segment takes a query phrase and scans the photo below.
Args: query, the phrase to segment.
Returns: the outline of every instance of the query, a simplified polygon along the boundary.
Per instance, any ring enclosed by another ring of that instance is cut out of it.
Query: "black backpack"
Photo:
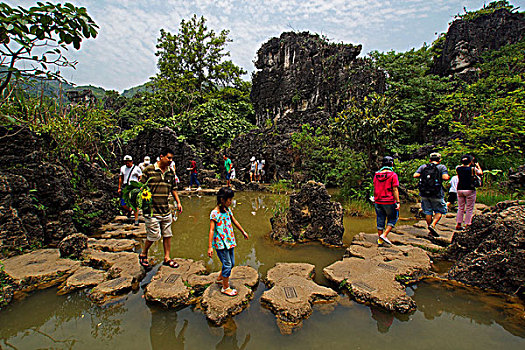
[[[440,170],[437,168],[437,164],[433,163],[430,163],[425,166],[421,172],[420,177],[419,185],[420,195],[423,197],[438,197],[440,193],[442,186],[442,178]]]

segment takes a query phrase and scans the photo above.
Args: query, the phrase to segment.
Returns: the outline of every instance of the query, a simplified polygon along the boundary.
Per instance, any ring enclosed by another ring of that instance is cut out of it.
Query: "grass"
[[[272,193],[277,194],[289,194],[293,192],[293,188],[290,180],[280,180],[277,182],[271,183],[268,187],[268,188]]]
[[[375,210],[368,201],[360,199],[352,199],[342,202],[342,205],[345,211],[345,215],[350,216],[367,217],[371,217],[375,215]]]
[[[481,203],[490,206],[492,206],[502,201],[509,200],[525,199],[525,195],[517,192],[513,193],[509,193],[503,192],[497,189],[491,188],[484,188],[477,190],[476,202]]]

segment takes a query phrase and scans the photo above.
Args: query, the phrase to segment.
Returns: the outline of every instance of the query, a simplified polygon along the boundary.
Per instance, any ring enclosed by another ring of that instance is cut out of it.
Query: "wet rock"
[[[229,281],[231,288],[235,288],[238,293],[235,297],[231,297],[221,293],[221,286],[216,283],[214,283],[220,274],[218,273],[211,274],[212,284],[203,292],[201,304],[208,320],[216,325],[220,325],[233,316],[240,313],[247,307],[249,302],[253,297],[253,288],[257,285],[259,276],[256,270],[247,266],[236,266],[232,269],[232,273]]]
[[[111,252],[133,251],[134,248],[140,245],[140,243],[134,240],[128,239],[98,239],[90,238],[87,243],[87,244],[90,249]]]
[[[368,303],[379,306],[388,310],[403,313],[414,311],[416,307],[415,302],[406,294],[403,282],[413,282],[429,272],[431,266],[429,257],[422,249],[406,246],[387,248],[378,247],[371,243],[365,243],[351,247],[348,253],[352,257],[344,259],[326,267],[323,271],[325,277],[343,288],[347,288],[355,300],[362,303]]]
[[[452,243],[447,252],[447,256],[456,261],[448,274],[449,278],[486,289],[493,289],[504,293],[515,294],[521,297],[525,297],[525,202],[516,201],[512,202],[501,203],[490,212],[475,216],[470,227],[466,230],[455,233]]]
[[[125,276],[131,277],[133,282],[140,281],[145,275],[145,270],[139,263],[138,254],[129,252],[123,252],[113,253],[105,252],[89,249],[85,250],[84,258],[85,262],[91,266],[98,269],[106,270],[111,278],[115,278]]]
[[[180,266],[177,268],[171,268],[167,266],[161,266],[151,281],[147,286],[144,293],[146,301],[159,303],[167,307],[174,308],[185,305],[188,305],[196,302],[198,292],[204,288],[212,282],[208,276],[199,277],[194,275],[203,275],[206,271],[205,264],[201,261],[195,261],[191,259],[178,259],[174,259]]]
[[[124,276],[106,281],[100,284],[93,288],[89,295],[90,299],[98,303],[104,303],[116,296],[128,293],[132,289],[133,283],[133,278],[130,276]]]
[[[338,294],[333,290],[329,288],[317,285],[312,279],[315,269],[314,265],[302,263],[277,263],[276,266],[269,270],[266,277],[265,282],[270,289],[264,292],[261,297],[261,303],[270,309],[276,316],[279,321],[283,323],[282,331],[288,333],[291,329],[283,326],[287,323],[298,324],[312,313],[312,304],[319,302],[331,302],[336,301]]]
[[[4,267],[4,272],[12,279],[15,286],[22,291],[29,291],[46,288],[57,284],[63,281],[80,267],[80,262],[72,260],[60,258],[60,254],[58,249],[41,249],[22,255],[17,256],[1,261]]]
[[[423,249],[432,256],[442,254],[445,250],[445,248],[441,246],[431,242],[429,239],[416,237],[411,235],[397,234],[392,232],[388,235],[388,239],[396,246],[403,245],[418,247]],[[377,234],[367,234],[362,232],[353,237],[352,245],[353,243],[364,241],[377,244]]]
[[[59,243],[58,247],[60,252],[60,256],[63,258],[78,259],[81,257],[82,253],[87,247],[88,237],[85,235],[80,233],[76,233],[66,237]]]
[[[59,295],[66,294],[78,289],[95,286],[103,282],[107,279],[107,273],[103,271],[91,268],[92,267],[83,266],[78,269],[70,276],[66,280],[60,287],[58,293]]]
[[[299,193],[290,196],[290,204],[288,210],[271,219],[272,227],[271,238],[278,241],[291,243],[304,241],[317,240],[330,245],[341,245],[344,232],[343,221],[343,209],[340,203],[330,201],[330,197],[324,185],[313,181],[310,181],[303,185]]]
[[[441,54],[435,58],[431,72],[438,75],[445,76],[454,74],[468,81],[475,81],[479,75],[474,66],[480,60],[483,53],[490,50],[497,50],[506,45],[519,42],[524,37],[525,29],[525,15],[521,12],[511,12],[505,9],[501,9],[489,14],[481,15],[476,18],[469,20],[464,20],[460,19],[453,21],[449,28],[442,46]]]

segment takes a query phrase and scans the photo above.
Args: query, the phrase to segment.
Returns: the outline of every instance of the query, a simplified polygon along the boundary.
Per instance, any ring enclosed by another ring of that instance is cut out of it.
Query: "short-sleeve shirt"
[[[140,181],[140,178],[142,174],[142,171],[139,166],[133,165],[130,167],[125,166],[127,165],[123,165],[120,170],[120,176],[123,176],[123,184],[126,185],[130,183],[130,181]]]
[[[190,163],[191,173],[196,174],[197,174],[197,164],[194,160],[190,161]]]
[[[456,175],[452,177],[450,181],[450,188],[449,192],[457,193],[457,188],[459,179],[457,175]]]
[[[230,172],[231,166],[231,159],[227,158],[225,161],[224,165],[225,167],[226,172]]]
[[[442,164],[437,164],[436,168],[437,168],[440,173],[440,179],[442,182],[442,176],[445,174],[449,175],[448,174],[448,170],[446,166]],[[426,169],[427,164],[423,164],[417,169],[416,173],[422,174],[421,173],[425,167]],[[436,197],[440,198],[444,198],[444,190],[442,185],[438,196]]]
[[[236,241],[232,224],[231,217],[232,213],[230,209],[228,208],[225,213],[221,213],[221,212],[215,209],[211,211],[210,215],[210,219],[216,222],[215,226],[212,243],[213,248],[218,249],[230,249],[236,246]]]
[[[168,200],[169,194],[176,189],[176,185],[175,174],[172,169],[168,167],[166,171],[163,174],[157,163],[155,163],[145,168],[141,178],[141,183],[146,183],[149,178],[148,186],[152,192],[152,213],[155,215],[160,215],[162,216],[170,214],[170,210]]]

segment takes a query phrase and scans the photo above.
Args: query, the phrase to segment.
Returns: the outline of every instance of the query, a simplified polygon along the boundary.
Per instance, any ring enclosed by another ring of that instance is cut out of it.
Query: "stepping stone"
[[[198,292],[202,290],[214,281],[208,276],[203,276],[197,279],[195,275],[201,275],[207,272],[203,261],[195,261],[191,259],[178,259],[174,259],[180,265],[177,269],[166,266],[161,266],[151,281],[147,286],[144,293],[146,301],[160,303],[166,307],[173,308],[184,306],[196,303]]]
[[[439,237],[429,236],[429,232],[427,228],[426,223],[422,224],[418,223],[413,225],[405,225],[394,228],[392,232],[397,234],[411,236],[424,239],[441,246],[448,246],[452,241],[454,231],[446,229],[447,230],[442,230],[438,224],[438,229]],[[390,238],[390,235],[387,237]]]
[[[87,249],[84,253],[84,258],[88,265],[98,269],[107,270],[110,278],[115,278],[125,276],[130,276],[134,282],[140,281],[145,275],[145,270],[139,263],[138,254],[129,252],[121,252],[113,253],[100,251],[91,249]]]
[[[235,266],[232,270],[229,282],[231,287],[237,290],[238,294],[233,297],[221,293],[221,286],[214,282],[218,277],[220,273],[214,273],[209,275],[212,282],[210,286],[205,290],[202,299],[201,304],[208,320],[217,325],[222,325],[231,317],[243,311],[248,306],[249,302],[253,297],[253,288],[257,285],[259,277],[258,272],[253,268],[246,266]]]
[[[261,303],[268,308],[276,315],[278,322],[298,324],[312,313],[312,305],[317,302],[333,302],[337,300],[338,294],[333,289],[321,286],[312,281],[315,269],[315,265],[303,263],[277,263],[276,266],[269,270],[267,274],[266,281],[267,286],[271,288],[263,293],[261,297]],[[288,333],[289,331],[280,327],[282,332]]]
[[[128,239],[100,239],[88,238],[88,248],[96,250],[112,252],[132,251],[135,247],[141,245],[137,241]]]
[[[115,296],[117,296],[128,293],[132,288],[134,282],[132,276],[123,276],[103,282],[94,288],[92,290],[89,294],[89,298],[95,302],[100,303],[104,303],[110,300]]]
[[[398,247],[394,248],[390,251],[385,252],[383,248],[374,247],[369,243],[350,249],[350,253],[366,258],[349,257],[334,263],[323,270],[324,276],[331,281],[348,290],[355,300],[361,303],[368,303],[379,306],[393,312],[406,313],[416,310],[416,303],[405,293],[405,287],[401,282],[412,282],[429,273],[431,265],[429,257],[422,249],[413,247]],[[398,248],[400,251],[393,251]]]
[[[80,262],[73,260],[60,258],[60,253],[58,249],[41,249],[22,255],[17,256],[1,261],[4,267],[4,272],[12,279],[20,291],[26,292],[34,290],[47,288],[62,282],[80,267]]]
[[[389,240],[395,245],[409,245],[422,248],[428,252],[431,256],[442,253],[445,248],[434,243],[427,239],[417,237],[409,235],[402,235],[391,232],[388,236]],[[377,234],[367,234],[362,232],[353,237],[352,245],[355,242],[365,241],[377,244]]]
[[[83,266],[78,269],[70,276],[67,279],[59,288],[57,294],[60,295],[66,294],[78,289],[95,286],[103,282],[107,279],[107,275],[104,271],[91,268],[92,267]]]

